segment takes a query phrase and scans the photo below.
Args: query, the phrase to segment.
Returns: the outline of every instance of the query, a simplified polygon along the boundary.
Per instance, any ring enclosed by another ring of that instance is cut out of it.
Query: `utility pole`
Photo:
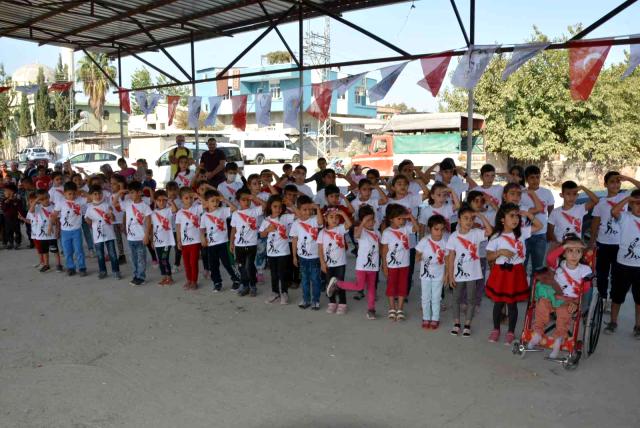
[[[469,175],[472,166],[473,146],[473,114],[474,110],[473,89],[468,89],[468,106],[467,129],[467,156],[466,171]],[[469,49],[472,50],[475,42],[475,0],[470,0],[470,31],[469,38],[470,44]],[[471,50],[470,54],[472,54]]]

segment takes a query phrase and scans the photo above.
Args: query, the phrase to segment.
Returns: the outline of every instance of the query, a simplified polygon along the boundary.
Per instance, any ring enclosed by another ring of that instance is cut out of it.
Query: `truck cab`
[[[382,176],[388,176],[393,175],[394,160],[393,143],[393,135],[389,134],[383,134],[379,135],[373,135],[371,142],[368,148],[368,153],[352,156],[352,164],[357,164],[372,169],[376,169],[380,172]]]

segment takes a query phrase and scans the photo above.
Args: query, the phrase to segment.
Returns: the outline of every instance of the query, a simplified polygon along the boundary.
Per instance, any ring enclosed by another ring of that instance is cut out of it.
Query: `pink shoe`
[[[431,322],[429,321],[423,320],[422,323],[422,329],[429,330],[427,329],[431,329]]]
[[[330,314],[336,313],[338,305],[335,303],[329,303],[327,307],[327,308],[326,312]]]
[[[347,312],[347,305],[345,304],[339,304],[337,308],[337,309],[336,313],[339,315],[345,315]]]
[[[431,326],[430,324],[431,329],[435,330],[439,328],[440,322],[438,321],[431,321]]]
[[[489,336],[488,341],[492,343],[496,343],[499,339],[500,335],[500,331],[497,329],[493,329],[495,330],[492,330]]]
[[[504,343],[505,345],[510,346],[515,339],[515,336],[513,332],[508,332],[506,335]]]

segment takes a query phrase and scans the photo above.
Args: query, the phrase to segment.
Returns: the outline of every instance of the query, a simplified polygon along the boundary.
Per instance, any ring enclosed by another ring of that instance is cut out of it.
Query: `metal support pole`
[[[123,120],[124,120],[122,107],[122,103],[123,102],[119,101],[120,105],[119,113],[120,127],[120,133],[121,153],[122,157],[125,157],[124,129]],[[120,48],[118,48],[118,89],[122,88],[122,74],[121,61]],[[120,101],[120,95],[119,98]]]
[[[466,169],[467,173],[470,173],[472,165],[473,145],[473,114],[474,110],[473,89],[468,90],[468,106],[467,129],[467,158]],[[470,49],[472,49],[475,42],[475,0],[470,0],[470,22],[469,33]]]
[[[196,96],[196,89],[195,76],[196,78],[195,69],[195,64],[194,41],[194,35],[192,30],[191,33],[190,46],[191,60],[191,64],[192,86],[192,96]],[[197,159],[194,159],[196,163],[196,168],[199,163],[198,148],[199,150],[199,129],[198,131],[199,123],[199,116],[195,130],[195,154],[194,154]]]
[[[303,84],[304,77],[303,73],[304,55],[303,51],[304,49],[303,20],[303,5],[301,1],[298,6],[299,42],[299,51],[298,55],[299,61],[299,87],[300,95],[299,118],[299,153],[300,163],[302,166],[304,159],[304,153],[303,149],[304,141],[303,125],[304,119],[304,97]]]

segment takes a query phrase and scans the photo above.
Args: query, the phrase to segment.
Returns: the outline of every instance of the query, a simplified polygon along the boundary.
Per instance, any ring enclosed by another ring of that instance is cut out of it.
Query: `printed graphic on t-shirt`
[[[461,254],[459,259],[456,265],[456,271],[455,276],[459,278],[465,278],[470,277],[471,274],[465,270],[465,263],[468,261],[464,258],[470,258],[470,260],[478,260],[478,249],[476,245],[472,242],[460,236],[455,237],[465,249],[469,252]]]
[[[363,264],[363,268],[368,269],[377,269],[379,260],[379,239],[378,235],[374,233],[367,230],[365,230],[361,233],[366,233],[373,242],[367,252],[366,257],[365,263]]]
[[[420,277],[427,279],[436,279],[436,275],[434,271],[434,264],[438,265],[437,267],[440,271],[445,262],[445,250],[436,243],[430,239],[428,239],[428,243],[432,253],[435,254],[435,260],[433,255],[429,255],[423,262],[423,267]]]

